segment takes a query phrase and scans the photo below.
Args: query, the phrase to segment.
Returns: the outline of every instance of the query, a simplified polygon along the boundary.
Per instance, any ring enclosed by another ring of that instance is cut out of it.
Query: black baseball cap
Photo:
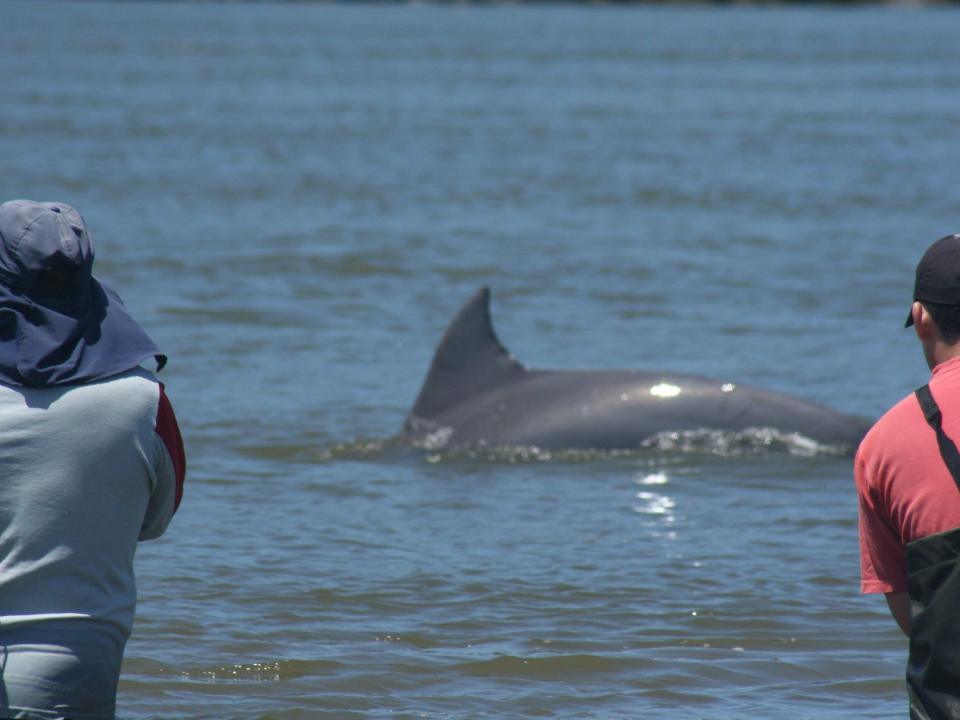
[[[936,304],[960,306],[960,234],[954,234],[940,238],[929,247],[917,265],[913,297],[913,301],[924,301]],[[905,328],[913,325],[912,310],[906,319]]]

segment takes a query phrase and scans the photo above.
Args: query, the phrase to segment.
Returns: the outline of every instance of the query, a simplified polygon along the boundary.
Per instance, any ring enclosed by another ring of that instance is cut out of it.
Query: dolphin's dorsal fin
[[[500,343],[493,328],[489,309],[490,289],[482,286],[468,299],[450,323],[436,351],[425,381],[409,416],[429,419],[469,398],[510,383],[522,377],[527,371]]]

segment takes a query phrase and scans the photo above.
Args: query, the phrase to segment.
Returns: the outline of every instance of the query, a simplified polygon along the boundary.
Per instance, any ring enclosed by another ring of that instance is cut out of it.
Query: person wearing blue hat
[[[909,638],[909,654],[906,675],[910,717],[914,720],[960,720],[960,455],[953,439],[960,439],[960,235],[948,235],[931,244],[916,267],[913,301],[905,325],[913,327],[931,373],[929,382],[891,408],[869,431],[858,449],[854,471],[858,495],[862,592],[884,594],[894,618]]]
[[[93,276],[94,246],[82,216],[64,203],[16,200],[0,204],[0,717],[88,720],[113,719],[123,650],[132,628],[136,599],[133,564],[136,542],[161,536],[181,502],[185,472],[184,449],[175,414],[161,382],[141,364],[153,360],[159,372],[167,360],[110,288]]]

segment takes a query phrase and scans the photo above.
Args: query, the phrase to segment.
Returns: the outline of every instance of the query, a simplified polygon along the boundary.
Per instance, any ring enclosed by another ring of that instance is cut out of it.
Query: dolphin
[[[491,323],[489,288],[481,287],[464,303],[449,325],[437,349],[423,385],[398,438],[415,446],[433,449],[532,447],[547,449],[637,450],[664,432],[715,430],[733,432],[764,429],[800,435],[820,444],[849,451],[855,449],[871,424],[866,419],[842,414],[826,406],[781,393],[701,376],[657,371],[623,370],[542,370],[525,368],[500,342]]]

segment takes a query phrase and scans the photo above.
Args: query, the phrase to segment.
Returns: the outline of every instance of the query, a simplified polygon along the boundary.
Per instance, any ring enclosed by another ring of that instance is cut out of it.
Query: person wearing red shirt
[[[857,451],[854,472],[858,498],[862,593],[884,593],[892,616],[910,640],[907,680],[911,719],[960,718],[960,455],[952,438],[960,439],[960,235],[950,235],[933,242],[917,265],[913,300],[905,326],[913,326],[931,373],[929,383],[895,405],[871,428]]]

